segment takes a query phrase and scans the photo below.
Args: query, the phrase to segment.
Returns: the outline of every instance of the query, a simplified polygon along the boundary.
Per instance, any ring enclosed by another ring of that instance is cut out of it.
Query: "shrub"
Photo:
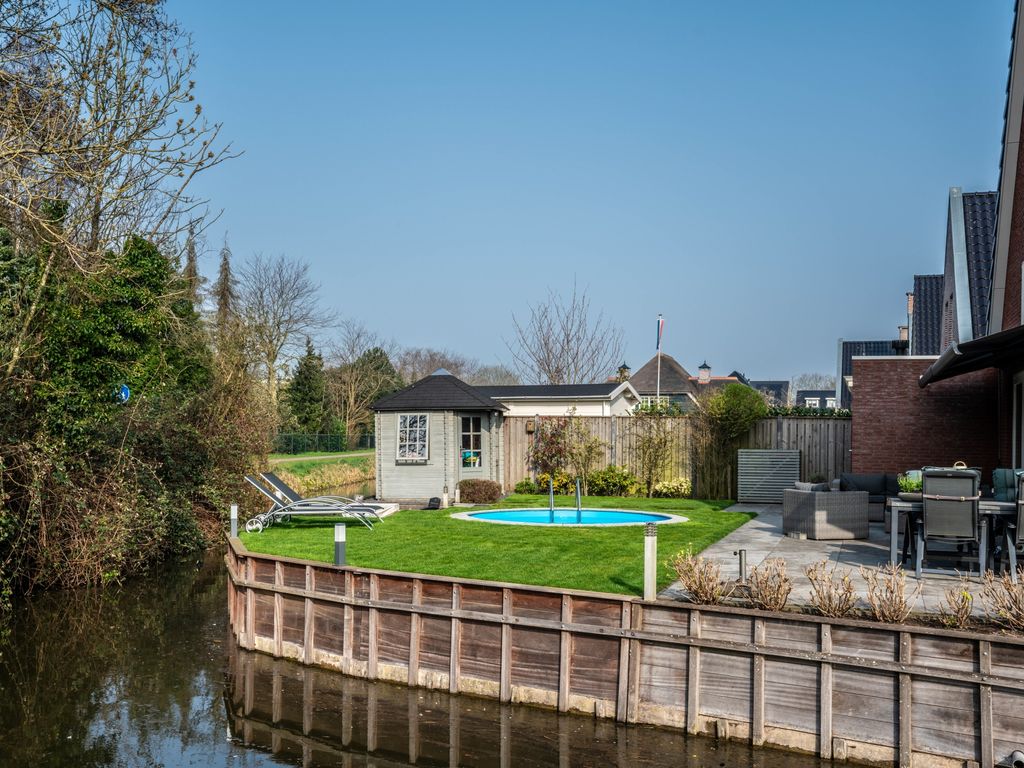
[[[541,473],[537,475],[537,492],[541,494],[547,494],[549,487],[549,480],[553,479],[553,488],[555,494],[564,495],[568,495],[575,492],[575,484],[568,474],[561,471],[556,471],[553,478],[547,473]]]
[[[749,596],[752,602],[759,608],[765,610],[780,611],[784,609],[793,588],[793,584],[787,573],[785,560],[778,558],[769,558],[753,569],[748,580]]]
[[[623,467],[614,465],[610,465],[604,469],[591,472],[588,478],[588,487],[590,494],[600,496],[631,496],[639,493],[640,483],[636,476]]]
[[[467,479],[459,482],[458,487],[461,501],[474,504],[488,504],[496,502],[501,498],[501,486],[496,482],[491,480],[475,479]]]
[[[514,488],[516,494],[535,494],[539,493],[539,487],[531,478],[525,478],[517,483]]]
[[[1014,584],[1009,574],[1003,574],[998,578],[991,572],[986,572],[984,583],[981,594],[982,599],[987,611],[992,618],[1000,622],[1009,629],[1018,632],[1024,632],[1024,567],[1018,569],[1018,583]]]
[[[939,610],[940,618],[945,626],[957,629],[964,629],[968,627],[972,614],[974,599],[969,589],[969,579],[960,573],[960,579],[958,584],[951,587],[946,590],[940,603]]]
[[[923,584],[919,584],[915,592],[908,596],[906,589],[906,574],[900,565],[890,563],[877,568],[860,568],[861,575],[867,582],[867,599],[875,619],[882,622],[901,623],[905,621],[911,612],[913,603],[920,594]]]
[[[670,498],[685,498],[690,496],[692,491],[692,484],[689,478],[675,478],[677,479],[666,481],[662,481],[655,484],[652,495],[655,497]]]
[[[830,568],[828,560],[821,560],[808,567],[805,572],[811,583],[810,603],[818,612],[827,617],[840,618],[849,615],[856,604],[857,596],[848,570],[837,578],[835,565]]]
[[[669,565],[675,570],[684,589],[693,603],[715,605],[721,603],[732,594],[734,587],[722,581],[719,563],[692,554],[691,550],[685,550],[678,553],[669,561]]]

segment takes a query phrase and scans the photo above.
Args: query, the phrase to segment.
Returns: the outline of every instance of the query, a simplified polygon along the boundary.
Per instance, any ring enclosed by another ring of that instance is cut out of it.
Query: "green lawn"
[[[552,528],[498,524],[451,519],[451,512],[467,510],[417,511],[396,512],[370,530],[355,522],[347,525],[347,561],[352,565],[389,570],[637,595],[642,594],[643,526],[595,528]],[[593,508],[618,508],[670,512],[688,517],[688,523],[658,525],[659,590],[675,578],[665,563],[675,553],[688,547],[698,552],[749,520],[753,514],[721,511],[732,502],[602,497],[586,497],[583,505]],[[241,533],[242,540],[251,551],[329,562],[333,559],[333,520],[304,519],[276,525],[260,534]],[[546,496],[511,496],[495,507],[547,507]],[[569,507],[575,505],[572,497],[556,497],[556,506]]]

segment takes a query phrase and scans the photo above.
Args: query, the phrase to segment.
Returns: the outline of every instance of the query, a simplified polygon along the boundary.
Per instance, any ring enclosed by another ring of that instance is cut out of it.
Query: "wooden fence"
[[[759,421],[738,447],[765,449],[792,449],[801,451],[801,477],[805,479],[820,475],[829,480],[851,470],[852,420],[848,418],[776,417]],[[590,432],[605,443],[604,453],[599,462],[599,469],[614,463],[625,466],[635,473],[638,469],[634,447],[635,437],[630,427],[631,416],[606,416],[602,417],[575,417],[587,427]],[[504,484],[507,489],[513,488],[516,483],[531,475],[526,456],[534,435],[527,430],[535,418],[518,416],[505,418],[504,439],[505,473]],[[676,436],[670,469],[665,478],[692,477],[691,456],[691,421],[686,417],[671,417],[672,429]],[[730,483],[735,498],[735,465]]]
[[[987,768],[1006,763],[1012,751],[1024,748],[1024,638],[744,609],[643,601],[623,596],[342,567],[249,553],[238,539],[229,540],[229,623],[241,646],[334,669],[353,676],[550,706],[620,721],[676,727],[692,732],[806,751],[827,758],[960,768],[968,760]]]

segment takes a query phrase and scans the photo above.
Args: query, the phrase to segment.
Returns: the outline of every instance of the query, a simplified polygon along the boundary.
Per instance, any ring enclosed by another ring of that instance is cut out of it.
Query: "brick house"
[[[1024,466],[1024,327],[1022,323],[1022,263],[1024,259],[1024,156],[1019,153],[1024,107],[1024,49],[1016,43],[1024,40],[1024,18],[1016,12],[1008,82],[998,192],[964,193],[954,187],[950,192],[943,294],[941,354],[894,357],[866,356],[852,358],[852,374],[857,384],[857,406],[853,411],[852,465],[855,472],[895,471],[930,465],[948,465],[959,460],[981,468],[986,482],[994,468]]]

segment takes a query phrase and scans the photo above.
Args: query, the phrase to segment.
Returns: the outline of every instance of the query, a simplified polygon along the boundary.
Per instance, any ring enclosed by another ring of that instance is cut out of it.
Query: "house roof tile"
[[[944,275],[916,275],[914,276],[911,355],[936,355],[941,352],[943,307],[943,289]]]
[[[988,320],[998,199],[997,192],[963,193],[965,233],[973,337],[978,338],[988,333]]]

